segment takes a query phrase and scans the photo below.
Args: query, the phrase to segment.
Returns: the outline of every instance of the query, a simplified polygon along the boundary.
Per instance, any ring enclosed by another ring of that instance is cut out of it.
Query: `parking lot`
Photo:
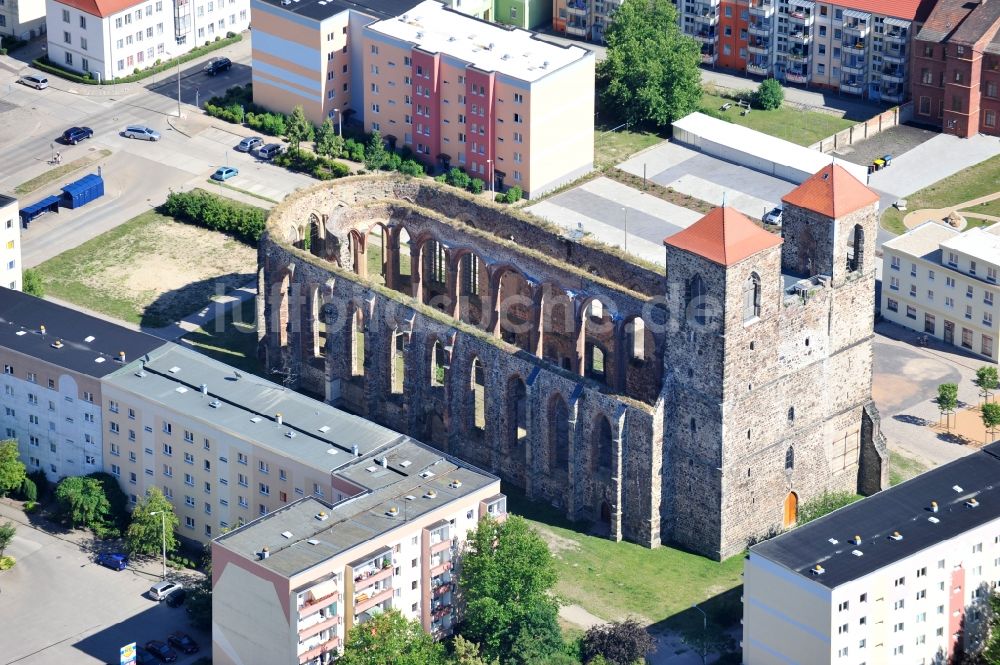
[[[158,575],[128,569],[118,573],[93,563],[93,545],[89,537],[76,532],[54,535],[25,525],[26,516],[9,502],[0,502],[0,520],[16,520],[17,534],[4,553],[17,559],[13,568],[0,574],[0,614],[3,618],[3,627],[0,631],[0,661],[5,664],[30,665],[119,663],[119,648],[132,642],[144,643],[151,639],[164,640],[174,631],[185,631],[201,645],[200,654],[188,655],[178,654],[178,663],[192,663],[200,657],[210,655],[210,634],[193,630],[182,607],[175,609],[148,599],[144,594],[158,579]]]

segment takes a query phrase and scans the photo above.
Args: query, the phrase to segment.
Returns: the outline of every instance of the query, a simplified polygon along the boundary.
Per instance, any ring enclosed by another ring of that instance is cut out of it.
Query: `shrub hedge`
[[[187,192],[173,192],[169,194],[166,201],[159,209],[160,213],[173,217],[178,220],[230,234],[248,244],[255,245],[264,231],[267,214],[263,209],[233,201],[201,190],[197,189]]]

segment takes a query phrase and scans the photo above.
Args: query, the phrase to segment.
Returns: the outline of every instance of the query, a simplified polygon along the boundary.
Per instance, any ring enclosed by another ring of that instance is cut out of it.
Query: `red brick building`
[[[940,0],[916,37],[911,60],[911,92],[915,107],[914,120],[938,127],[944,132],[966,137],[979,133],[1000,135],[1000,0]]]

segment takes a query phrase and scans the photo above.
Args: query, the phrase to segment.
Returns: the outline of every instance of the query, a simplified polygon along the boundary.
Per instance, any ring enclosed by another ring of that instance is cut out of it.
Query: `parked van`
[[[47,88],[49,84],[47,78],[39,75],[24,75],[18,81],[24,85],[40,90]]]
[[[151,599],[158,601],[163,601],[171,592],[184,587],[180,582],[164,580],[154,585],[149,589],[148,594]]]

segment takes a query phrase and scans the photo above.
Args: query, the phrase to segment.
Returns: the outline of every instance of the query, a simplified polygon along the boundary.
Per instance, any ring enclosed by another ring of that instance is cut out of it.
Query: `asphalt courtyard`
[[[26,525],[29,520],[16,506],[5,500],[0,503],[0,521],[14,520],[18,531],[4,554],[17,558],[16,566],[0,574],[0,660],[4,664],[30,665],[119,663],[119,648],[133,642],[141,644],[154,639],[165,641],[169,634],[177,630],[187,632],[202,647],[199,655],[178,655],[178,663],[190,663],[210,653],[210,634],[192,629],[183,608],[170,608],[143,595],[159,578],[155,574],[129,569],[118,573],[94,564],[94,542],[82,532],[49,533]]]

